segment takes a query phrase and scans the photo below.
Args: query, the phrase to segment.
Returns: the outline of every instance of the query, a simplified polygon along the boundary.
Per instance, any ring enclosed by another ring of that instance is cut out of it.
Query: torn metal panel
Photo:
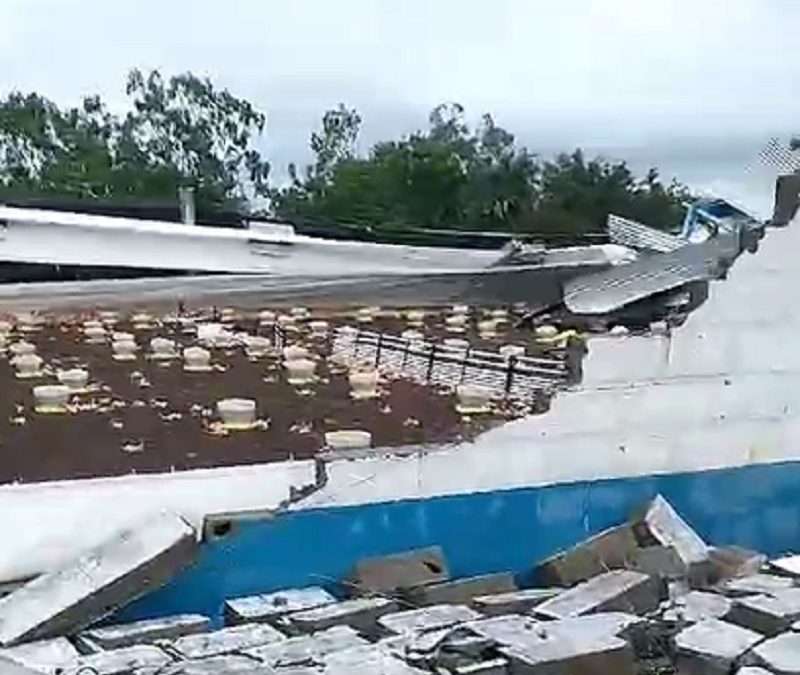
[[[686,240],[676,236],[656,229],[635,221],[612,214],[608,214],[607,227],[610,240],[614,243],[638,250],[646,250],[665,253],[676,250],[688,244]]]
[[[163,513],[151,517],[125,530],[58,570],[44,574],[0,600],[0,644],[7,646],[25,641],[73,633],[166,582],[177,571],[193,561],[197,548],[195,531],[187,522],[173,514]]]
[[[724,252],[729,248],[719,236],[700,244],[688,245],[671,252],[645,256],[634,262],[599,272],[587,274],[566,283],[564,297],[565,306],[574,314],[585,315],[607,314],[650,296],[676,289],[693,282],[711,279],[718,276]]]

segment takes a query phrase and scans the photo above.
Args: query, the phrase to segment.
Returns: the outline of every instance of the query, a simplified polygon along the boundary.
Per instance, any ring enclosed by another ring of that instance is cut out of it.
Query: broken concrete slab
[[[535,615],[550,619],[559,619],[596,612],[619,611],[640,614],[654,610],[659,605],[659,592],[657,580],[646,574],[630,570],[613,570],[597,576],[570,589],[556,597],[540,604],[533,611]]]
[[[378,620],[381,616],[398,611],[398,604],[394,601],[387,598],[375,597],[373,598],[355,598],[291,614],[285,617],[285,624],[294,633],[311,633],[321,631],[336,625],[347,625],[366,634],[372,634],[376,632]]]
[[[424,675],[424,671],[418,669],[373,644],[330,653],[323,657],[323,668],[320,672],[326,675],[351,675],[356,672],[362,675]]]
[[[796,577],[800,577],[800,555],[788,555],[776,559],[770,560],[769,565],[772,568],[783,574],[787,574]]]
[[[800,633],[789,632],[767,640],[756,646],[752,650],[746,657],[748,664],[762,666],[770,672],[780,675],[800,675]]]
[[[121,532],[62,568],[42,575],[0,600],[0,644],[7,646],[21,642],[74,633],[123,605],[168,581],[174,574],[194,560],[197,548],[195,531],[185,520],[173,514],[162,513],[144,520]]]
[[[532,635],[526,644],[503,645],[497,649],[509,662],[509,670],[513,673],[524,673],[528,675],[548,675],[562,673],[572,675],[592,675],[598,673],[613,673],[617,675],[635,675],[635,660],[631,647],[625,640],[612,636],[583,638],[580,634],[575,634],[568,638],[561,636],[552,637],[544,627],[540,632]]]
[[[267,624],[247,624],[239,626],[230,627],[209,633],[190,635],[179,638],[171,643],[171,648],[184,659],[198,659],[237,652],[268,644],[285,640],[285,635],[273,627]]]
[[[766,562],[766,556],[755,551],[737,546],[721,546],[709,548],[710,571],[710,583],[716,584],[726,579],[748,576],[758,573]]]
[[[238,625],[244,623],[273,622],[277,619],[291,612],[298,612],[311,609],[335,602],[336,598],[321,587],[312,586],[301,588],[288,589],[271,593],[228,599],[224,605],[224,614],[226,625]]]
[[[564,588],[554,587],[540,588],[528,589],[505,593],[479,596],[473,598],[471,605],[474,609],[486,616],[494,616],[506,614],[523,614],[545,601],[555,597],[564,591]]]
[[[481,618],[480,614],[464,605],[436,605],[428,607],[383,615],[379,620],[379,624],[384,628],[396,634],[417,633],[438,629]]]
[[[151,643],[162,639],[172,640],[188,635],[202,633],[209,630],[210,624],[209,617],[198,614],[182,614],[157,619],[145,620],[124,624],[116,624],[87,630],[82,633],[82,637],[86,638],[103,649],[115,649],[140,644]]]
[[[185,661],[169,668],[158,675],[274,675],[274,670],[254,659],[239,655],[223,655],[200,660]]]
[[[78,667],[78,672],[84,671],[96,675],[130,675],[142,669],[153,668],[165,668],[174,660],[158,647],[147,645],[137,645],[132,647],[98,653],[93,655],[81,657]]]
[[[345,591],[352,596],[363,594],[392,594],[404,589],[449,580],[449,571],[441,547],[435,546],[427,548],[360,560],[356,564],[354,569],[344,582]]]
[[[730,614],[733,604],[732,600],[721,595],[717,594],[694,590],[668,603],[661,616],[662,620],[670,624],[683,626],[708,619],[724,619]]]
[[[325,655],[334,652],[368,645],[368,642],[349,626],[338,626],[306,636],[296,637],[245,650],[244,654],[260,661],[272,667],[280,666],[288,668],[293,665],[302,666],[310,661],[320,662]]]
[[[4,675],[41,675],[41,671],[35,671],[0,656],[0,672]]]
[[[517,591],[517,587],[512,574],[508,573],[497,573],[432,584],[409,589],[402,594],[409,604],[417,606],[440,604],[469,604],[476,596]]]
[[[675,642],[679,672],[695,675],[728,675],[738,659],[763,638],[760,634],[733,624],[715,619],[708,619],[697,623],[683,630],[676,635]]]
[[[612,569],[621,569],[629,567],[635,553],[639,547],[633,529],[629,523],[602,531],[568,550],[559,553],[546,560],[536,567],[534,571],[536,582],[542,585],[571,586]]]
[[[636,550],[633,554],[630,566],[631,569],[653,576],[668,582],[684,578],[688,573],[688,568],[674,547],[670,546],[648,546]]]
[[[792,588],[777,592],[772,596],[764,595],[750,596],[736,599],[729,615],[729,621],[768,636],[772,636],[789,629],[800,617],[800,588]]]
[[[634,529],[639,544],[643,546],[660,545],[674,548],[685,565],[689,566],[707,562],[709,557],[709,548],[703,540],[686,522],[663,496],[659,494],[653,499],[640,516],[634,518]]]
[[[53,675],[58,672],[62,672],[77,665],[80,655],[76,648],[64,637],[27,643],[10,648],[0,649],[0,657],[9,660],[38,672]]]
[[[759,573],[757,574],[726,580],[719,584],[717,588],[721,592],[730,597],[741,597],[761,594],[772,595],[778,592],[797,587],[794,580],[788,577]]]
[[[736,671],[736,675],[775,675],[772,672],[760,667],[756,666],[745,666]]]

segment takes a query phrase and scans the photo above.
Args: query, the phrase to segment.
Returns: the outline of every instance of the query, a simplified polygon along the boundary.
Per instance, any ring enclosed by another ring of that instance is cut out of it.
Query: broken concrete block
[[[187,661],[174,665],[158,675],[274,675],[274,670],[254,659],[239,655],[213,656],[207,659]]]
[[[129,675],[142,669],[153,668],[164,668],[173,661],[171,657],[157,647],[148,645],[138,645],[131,647],[98,653],[93,655],[81,657],[78,668],[78,672],[84,671],[95,675]]]
[[[335,602],[336,598],[321,587],[312,586],[303,588],[289,589],[267,594],[263,594],[237,598],[227,600],[224,605],[224,613],[226,625],[236,625],[244,623],[273,622],[280,617],[292,612],[297,612],[311,609]]]
[[[694,590],[670,602],[667,608],[662,614],[662,619],[668,623],[681,626],[696,623],[710,618],[719,619],[724,619],[730,614],[733,604],[730,599],[718,594]]]
[[[796,577],[800,576],[800,555],[789,555],[769,561],[770,566],[781,573],[790,575]]]
[[[754,647],[746,657],[748,664],[765,667],[769,672],[781,675],[800,675],[800,633],[789,632],[769,639]]]
[[[727,675],[739,658],[763,638],[760,634],[730,623],[714,619],[707,619],[691,626],[678,633],[675,639],[678,668],[679,672],[695,675]]]
[[[533,610],[535,615],[550,619],[559,619],[596,612],[618,611],[641,614],[655,609],[659,603],[658,581],[646,574],[629,570],[613,570],[582,583],[552,599],[542,603]]]
[[[775,593],[771,596],[765,595],[750,596],[736,599],[729,614],[729,621],[736,624],[769,636],[773,636],[790,628],[800,617],[800,588],[791,588]]]
[[[329,653],[323,657],[324,675],[351,675],[355,673],[362,675],[424,675],[423,671],[412,666],[400,659],[373,645],[368,645]]]
[[[537,566],[534,572],[536,582],[542,585],[550,585],[571,586],[612,569],[621,569],[629,567],[634,554],[639,547],[633,530],[629,523],[600,532],[570,549],[559,553]]]
[[[645,546],[660,545],[674,548],[685,565],[689,566],[707,562],[709,557],[708,547],[702,539],[679,515],[672,506],[663,496],[657,495],[650,503],[641,515],[634,522],[634,530],[640,545]]]
[[[449,580],[449,573],[443,553],[439,546],[361,560],[357,562],[353,571],[344,582],[345,590],[351,597],[363,594],[393,594],[400,590]]]
[[[477,612],[464,605],[437,605],[423,608],[393,613],[382,616],[379,620],[379,624],[386,629],[396,634],[417,633],[447,627],[481,618]]]
[[[247,624],[239,626],[226,628],[213,632],[186,636],[177,639],[170,646],[185,659],[198,659],[237,652],[268,644],[285,640],[285,636],[280,632],[267,624]]]
[[[41,675],[41,671],[35,671],[6,659],[4,657],[0,657],[0,672],[4,675]]]
[[[711,570],[710,583],[715,584],[726,579],[748,576],[758,573],[766,561],[766,556],[755,551],[736,546],[722,546],[709,548],[709,558]]]
[[[666,582],[684,578],[688,573],[688,567],[683,561],[674,547],[670,546],[649,546],[636,550],[632,557],[630,568],[637,571],[662,579]]]
[[[0,600],[0,644],[7,646],[24,641],[74,633],[119,607],[161,585],[194,559],[197,547],[194,529],[180,517],[163,512],[119,533],[99,546],[89,551],[61,569],[41,575]]]
[[[369,643],[348,626],[337,626],[323,631],[305,636],[296,637],[245,650],[244,654],[262,662],[271,667],[281,666],[287,668],[293,665],[301,666],[310,662],[320,662],[327,654],[356,647],[363,647]]]
[[[408,589],[403,595],[410,604],[416,606],[439,604],[469,604],[477,596],[496,593],[512,592],[518,590],[513,577],[510,573],[499,573],[467,578],[446,582],[432,584]]]
[[[561,636],[552,636],[548,633],[544,622],[542,630],[529,637],[527,644],[503,645],[497,649],[509,662],[509,670],[513,673],[524,673],[530,675],[549,675],[553,674],[586,675],[598,673],[613,673],[617,675],[635,675],[635,659],[630,645],[624,640],[611,636],[585,638],[578,633],[568,638]]]
[[[772,595],[778,592],[793,588],[796,586],[792,578],[765,574],[755,574],[747,576],[727,580],[718,585],[718,590],[730,597],[740,597],[761,594]]]
[[[373,598],[356,598],[319,607],[291,614],[284,619],[293,632],[310,633],[321,631],[336,625],[347,625],[366,634],[372,634],[376,632],[377,621],[381,616],[398,611],[398,603],[386,598],[377,597]]]
[[[746,666],[736,671],[736,675],[775,675],[772,672],[760,667],[754,666]]]
[[[63,672],[77,665],[80,655],[74,646],[64,637],[54,639],[32,642],[0,650],[0,658],[3,658],[41,673],[53,674],[57,672]],[[0,669],[0,673],[5,672]]]
[[[209,631],[210,621],[208,617],[197,614],[183,614],[158,619],[146,620],[124,624],[118,624],[87,630],[81,635],[103,649],[115,649],[139,644],[150,643],[164,639],[173,640],[183,636]]]
[[[528,589],[491,595],[484,595],[473,598],[471,605],[474,609],[486,616],[496,616],[506,614],[525,614],[534,607],[564,592],[564,588],[542,588]]]

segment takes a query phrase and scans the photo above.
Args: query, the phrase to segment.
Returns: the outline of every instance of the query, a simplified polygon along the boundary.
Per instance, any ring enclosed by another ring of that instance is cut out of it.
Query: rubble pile
[[[751,675],[800,673],[800,558],[791,556],[771,561],[746,548],[709,546],[662,496],[658,496],[628,522],[604,531],[538,564],[532,576],[548,585],[519,589],[516,578],[507,571],[453,580],[443,551],[438,546],[358,561],[336,588],[304,587],[226,600],[219,617],[187,614],[116,625],[103,618],[138,595],[136,584],[158,572],[161,578],[192,556],[186,546],[187,524],[168,518],[142,525],[160,534],[146,537],[136,529],[88,554],[66,569],[45,575],[0,600],[0,675],[343,675],[356,672],[368,675],[517,675]],[[131,541],[143,541],[148,547],[131,549]]]

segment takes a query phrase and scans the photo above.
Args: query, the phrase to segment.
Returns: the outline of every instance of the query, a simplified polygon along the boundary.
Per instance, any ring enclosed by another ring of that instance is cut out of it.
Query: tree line
[[[190,72],[165,79],[159,72],[130,71],[125,83],[131,107],[124,115],[113,114],[99,96],[87,96],[78,107],[60,107],[40,94],[13,92],[0,101],[0,201],[30,197],[47,197],[120,203],[174,201],[180,186],[195,186],[199,210],[207,213],[236,211],[249,214],[269,203],[268,214],[293,221],[336,224],[387,233],[419,228],[577,237],[602,230],[607,216],[611,212],[666,229],[677,227],[682,215],[682,204],[690,195],[683,185],[663,182],[654,168],[641,178],[634,175],[625,163],[586,157],[580,149],[544,159],[517,145],[514,135],[497,124],[488,113],[471,129],[462,106],[450,103],[437,106],[429,116],[427,127],[399,139],[377,142],[364,155],[356,152],[362,120],[358,112],[342,104],[324,114],[319,129],[310,134],[311,163],[303,168],[289,165],[290,184],[282,186],[270,184],[270,164],[257,147],[266,127],[266,115],[249,102]]]

